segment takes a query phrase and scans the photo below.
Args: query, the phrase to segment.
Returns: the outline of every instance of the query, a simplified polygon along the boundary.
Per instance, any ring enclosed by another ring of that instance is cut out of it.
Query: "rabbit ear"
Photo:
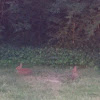
[[[19,66],[20,66],[21,69],[22,67],[22,63],[21,62]]]
[[[22,63],[20,63],[20,65],[16,67],[17,70],[22,68]]]
[[[77,67],[75,66],[74,65],[73,72],[77,72]]]

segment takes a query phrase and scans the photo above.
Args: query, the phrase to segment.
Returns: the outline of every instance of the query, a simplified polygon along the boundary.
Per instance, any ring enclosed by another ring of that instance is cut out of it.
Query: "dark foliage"
[[[21,45],[21,44],[30,45],[38,45],[46,43],[46,44],[53,45],[60,47],[75,48],[79,48],[79,47],[83,48],[87,48],[98,49],[99,51],[100,45],[99,43],[100,41],[100,0],[3,0],[5,1],[0,0],[0,43],[4,42],[15,43]]]

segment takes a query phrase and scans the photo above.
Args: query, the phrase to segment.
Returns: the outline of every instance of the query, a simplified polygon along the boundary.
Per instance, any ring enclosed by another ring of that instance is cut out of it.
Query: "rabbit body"
[[[77,68],[75,65],[73,69],[72,68],[72,72],[71,76],[72,80],[74,80],[79,77],[78,73]]]
[[[32,70],[29,68],[22,68],[22,64],[20,64],[17,68],[16,66],[17,73],[23,75],[28,75],[32,74]]]

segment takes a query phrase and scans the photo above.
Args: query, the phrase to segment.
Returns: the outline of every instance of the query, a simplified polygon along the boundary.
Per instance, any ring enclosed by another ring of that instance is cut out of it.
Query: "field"
[[[38,48],[40,47],[35,48],[31,47],[17,47],[9,45],[3,45],[1,46],[0,47],[0,100],[100,100],[100,74],[98,66],[100,66],[100,53],[93,52],[86,50],[71,50],[64,48],[63,49],[50,47],[44,47]],[[27,67],[32,69],[33,73],[32,74],[27,76],[19,75],[16,72],[16,68],[19,64],[21,62],[23,63],[23,67]],[[69,76],[72,69],[74,65],[78,66],[78,70],[79,76],[76,80],[72,80]]]
[[[45,66],[33,66],[32,68],[33,72],[32,75],[25,76],[19,75],[16,72],[15,67],[14,69],[13,66],[10,68],[5,68],[7,69],[1,68],[0,71],[0,100],[100,100],[100,72],[93,68],[82,68],[84,69],[79,68],[78,70],[79,74],[79,78],[75,80],[72,80],[66,76],[70,73],[70,70],[72,69],[64,68],[56,68]],[[27,66],[29,65],[25,65],[25,67]]]

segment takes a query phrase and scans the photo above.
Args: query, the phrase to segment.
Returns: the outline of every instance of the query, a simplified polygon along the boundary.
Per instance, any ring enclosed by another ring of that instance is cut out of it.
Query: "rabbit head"
[[[22,68],[22,63],[19,63],[21,64],[17,67],[15,68],[18,70]]]
[[[72,72],[76,73],[77,71],[77,67],[75,65],[72,71]]]

